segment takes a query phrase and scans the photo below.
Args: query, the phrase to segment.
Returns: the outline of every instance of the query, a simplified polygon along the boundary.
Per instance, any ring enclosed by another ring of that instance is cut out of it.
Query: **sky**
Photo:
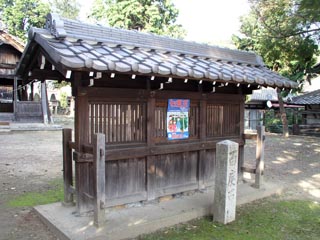
[[[171,0],[179,10],[179,16],[177,22],[185,28],[187,32],[186,40],[200,42],[217,44],[221,43],[230,42],[232,34],[237,34],[240,27],[240,16],[241,16],[249,12],[249,7],[248,0]],[[89,9],[93,1],[94,0],[86,0],[83,4],[82,14]]]
[[[230,41],[232,34],[237,34],[240,27],[240,16],[241,16],[249,12],[249,5],[247,0],[172,0],[179,11],[178,23],[182,24],[187,31],[187,40],[210,43],[213,42],[219,42]]]

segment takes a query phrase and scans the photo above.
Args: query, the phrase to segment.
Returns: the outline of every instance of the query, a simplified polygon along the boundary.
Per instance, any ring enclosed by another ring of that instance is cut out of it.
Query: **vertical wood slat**
[[[102,109],[103,105],[103,104],[99,104],[99,131],[97,132],[102,133],[103,133],[103,116],[104,118],[103,113]]]
[[[73,181],[72,162],[72,150],[69,146],[69,142],[73,141],[72,140],[72,129],[63,129],[62,134],[63,132],[63,169],[64,189],[64,204],[73,204],[73,193],[71,193],[70,189],[73,185]]]
[[[141,137],[141,121],[140,117],[141,115],[141,106],[138,104],[136,105],[137,107],[136,121],[137,125],[136,124],[137,132],[137,141],[140,141]]]
[[[134,141],[134,130],[135,132],[134,125],[135,127],[134,123],[135,119],[134,118],[134,106],[135,105],[131,104],[131,120],[130,118],[131,124],[131,141]]]
[[[112,142],[111,141],[111,133],[112,135],[111,130],[111,108],[110,110],[111,106],[110,104],[107,104],[107,112],[108,110],[107,114],[108,118],[107,117],[108,131],[107,135],[108,143]]]
[[[94,104],[94,117],[95,121],[94,126],[95,124],[94,129],[94,133],[98,133],[99,131],[99,104]]]
[[[105,213],[104,209],[105,207],[105,176],[105,135],[100,133],[94,134],[93,149],[93,165],[94,189],[93,187],[94,193],[94,222],[95,226],[99,227],[104,224],[105,220]]]
[[[145,141],[143,140],[147,139],[147,108],[146,104],[141,104],[141,105],[143,109],[141,119],[142,137],[141,141]]]
[[[127,139],[127,117],[126,115],[128,106],[124,106],[123,117],[123,121],[124,135],[123,140],[124,138],[124,142],[125,142],[129,141]]]
[[[119,104],[117,110],[118,108],[118,123],[119,121],[118,126],[118,142],[123,142],[122,139],[122,113],[121,108],[122,110],[122,106],[123,105]]]
[[[162,109],[161,116],[162,121],[161,121],[162,137],[166,137],[166,125],[167,127],[166,118],[166,113],[167,107],[163,107]]]
[[[111,129],[111,141],[109,142],[113,143],[114,141],[114,104],[110,104],[111,108],[110,118],[111,122],[110,121]]]

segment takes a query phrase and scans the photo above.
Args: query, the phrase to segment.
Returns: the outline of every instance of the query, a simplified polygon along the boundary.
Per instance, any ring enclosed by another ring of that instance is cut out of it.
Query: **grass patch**
[[[212,222],[211,219],[207,218],[196,220],[157,232],[153,234],[147,235],[140,237],[141,240],[188,240],[245,240],[283,240],[287,239],[294,240],[302,239],[309,240],[320,240],[320,204],[309,201],[284,201],[266,200],[260,201],[240,207],[237,211],[237,220],[227,225]]]
[[[18,196],[8,202],[8,206],[13,207],[34,207],[32,206],[47,204],[62,201],[64,196],[63,189],[63,182],[60,178],[59,180],[54,180],[49,183],[48,190],[43,191],[39,192],[28,192]]]

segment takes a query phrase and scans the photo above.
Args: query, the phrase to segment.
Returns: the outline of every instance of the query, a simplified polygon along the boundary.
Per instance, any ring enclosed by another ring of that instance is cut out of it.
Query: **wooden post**
[[[240,145],[239,147],[238,172],[238,181],[239,183],[243,182],[243,170],[242,170],[244,166],[244,152],[245,139],[244,135],[245,121],[245,98],[244,96],[240,104],[240,135],[243,141],[243,143],[244,145]]]
[[[155,145],[154,141],[155,121],[155,112],[156,104],[155,100],[154,95],[151,94],[148,100],[147,105],[147,143],[149,148],[153,147]],[[148,155],[146,161],[147,159],[146,165],[147,163],[147,181],[146,185],[147,191],[147,200],[151,200],[155,199],[155,193],[156,169],[156,156],[154,155]]]
[[[47,105],[48,107],[47,95],[46,86],[46,82],[44,81],[42,82],[41,83],[41,103],[43,116],[43,120],[45,124],[48,124],[49,122],[49,116],[48,109]]]
[[[244,181],[244,176],[243,172],[245,171],[243,171],[244,165],[244,144],[243,146],[239,146],[238,159],[238,183],[243,183]],[[244,139],[243,141],[245,141]]]
[[[100,227],[104,223],[105,219],[105,210],[104,212],[105,204],[105,197],[106,199],[105,192],[105,135],[100,133],[94,134],[93,145],[93,165],[94,187],[94,223],[96,227]]]
[[[206,140],[207,118],[206,120],[207,114],[207,101],[205,98],[205,96],[202,97],[204,98],[200,100],[200,126],[201,126],[199,134],[200,136],[200,140],[203,142],[207,141]],[[198,168],[198,189],[205,189],[205,169],[206,163],[205,165],[206,157],[206,150],[202,149],[199,151]]]
[[[72,93],[75,98],[75,116],[74,123],[75,147],[75,151],[79,158],[78,160],[81,160],[82,154],[82,145],[88,142],[88,114],[88,101],[86,93],[82,93],[83,89],[81,83],[82,85],[82,76],[81,72],[75,72],[72,76]],[[89,205],[84,193],[86,190],[84,184],[86,180],[86,176],[84,173],[88,167],[87,164],[80,161],[75,161],[75,183],[76,199],[77,213],[81,214],[90,210],[92,210],[92,206]]]
[[[72,150],[69,146],[69,142],[73,141],[72,140],[72,129],[63,129],[63,169],[64,189],[64,204],[67,205],[73,205],[73,194],[71,191],[71,187],[73,186],[72,165]]]
[[[261,126],[257,127],[257,137],[256,156],[256,167],[255,182],[254,186],[257,188],[261,188],[261,187],[263,183],[263,175],[262,177],[264,170],[264,148],[265,132],[265,128],[264,126]]]
[[[18,94],[17,90],[18,92],[18,82],[17,77],[14,77],[13,95],[13,101],[14,99],[13,106],[14,118],[16,121],[17,110],[17,106]]]
[[[29,101],[34,101],[34,82],[32,82],[31,85],[31,91]]]

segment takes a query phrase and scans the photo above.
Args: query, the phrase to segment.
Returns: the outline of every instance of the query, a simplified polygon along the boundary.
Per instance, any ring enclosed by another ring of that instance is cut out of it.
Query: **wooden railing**
[[[92,152],[93,158],[93,177],[94,175],[93,184],[93,196],[88,194],[89,198],[93,199],[94,211],[94,224],[98,227],[102,225],[105,221],[105,160],[105,135],[98,133],[93,136]],[[73,186],[73,176],[72,153],[75,148],[75,144],[72,140],[72,129],[63,129],[63,168],[64,190],[64,205],[74,205],[74,194],[76,194],[76,190]]]

